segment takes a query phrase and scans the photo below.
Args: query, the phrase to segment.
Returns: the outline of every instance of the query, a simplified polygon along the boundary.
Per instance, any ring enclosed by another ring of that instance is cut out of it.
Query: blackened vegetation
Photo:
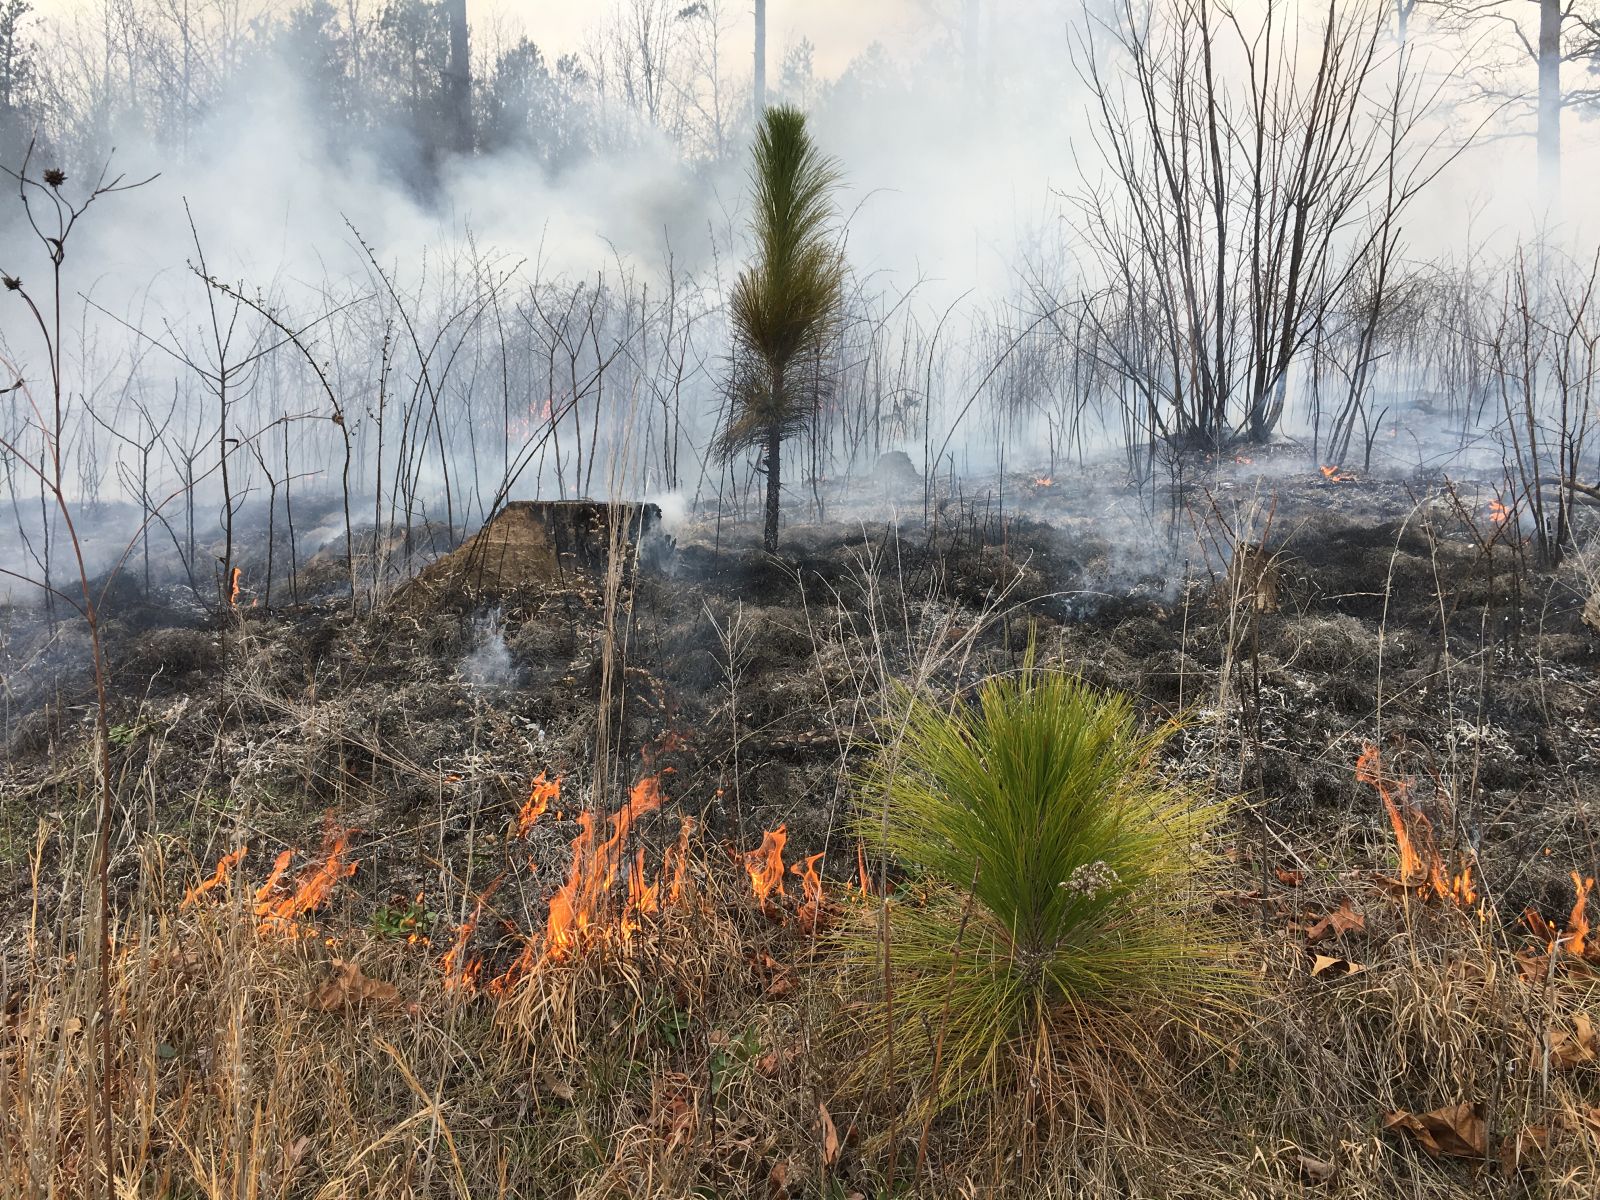
[[[375,903],[425,887],[431,854],[500,833],[538,770],[566,775],[569,798],[591,794],[599,760],[670,770],[665,790],[713,838],[747,849],[781,820],[797,850],[833,848],[832,869],[849,875],[853,851],[840,842],[857,752],[874,738],[875,699],[884,678],[913,676],[929,645],[978,627],[973,649],[931,680],[946,690],[1016,666],[1031,641],[1096,684],[1130,691],[1149,718],[1183,717],[1169,765],[1250,799],[1247,817],[1296,847],[1356,844],[1382,863],[1388,835],[1379,801],[1352,773],[1363,742],[1381,743],[1390,762],[1438,791],[1456,843],[1478,849],[1483,879],[1513,916],[1527,904],[1562,912],[1570,863],[1599,865],[1580,799],[1600,781],[1600,720],[1591,686],[1599,636],[1581,621],[1587,590],[1575,572],[1534,572],[1514,538],[1497,532],[1450,489],[1377,481],[1331,487],[1282,480],[1262,549],[1276,577],[1273,605],[1231,604],[1227,563],[1203,553],[1117,540],[1054,493],[1016,502],[1005,519],[946,511],[934,523],[791,525],[783,561],[761,552],[758,529],[709,521],[682,526],[672,555],[612,583],[594,568],[530,573],[461,604],[460,593],[421,594],[356,619],[338,602],[240,611],[209,625],[124,583],[108,605],[107,642],[115,679],[116,769],[131,776],[152,763],[163,784],[128,820],[166,832],[196,827],[196,796],[253,836],[307,842],[328,808],[364,831],[359,888]],[[73,627],[6,617],[9,846],[31,813],[70,809],[87,693]],[[513,684],[486,691],[463,674],[493,604]],[[553,819],[529,845],[557,864],[572,830]],[[452,863],[481,887],[503,866],[490,854]],[[25,872],[8,872],[11,904],[26,897]],[[544,898],[532,883],[522,900],[532,925]]]

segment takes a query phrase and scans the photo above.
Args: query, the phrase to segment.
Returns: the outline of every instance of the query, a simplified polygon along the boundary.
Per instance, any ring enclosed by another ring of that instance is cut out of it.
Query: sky
[[[768,0],[769,68],[775,68],[784,48],[806,36],[816,45],[818,70],[825,75],[835,74],[875,39],[889,39],[927,24],[929,0]],[[487,20],[503,20],[511,29],[523,29],[549,56],[583,48],[585,33],[593,27],[603,8],[601,0],[468,0],[469,20],[475,24]],[[46,17],[97,8],[99,0],[31,0],[34,11]],[[749,22],[753,0],[727,0],[732,16]],[[243,0],[248,6],[259,0]]]

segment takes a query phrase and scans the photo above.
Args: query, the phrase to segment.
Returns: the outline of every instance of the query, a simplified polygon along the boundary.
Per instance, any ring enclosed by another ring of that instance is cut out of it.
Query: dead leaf
[[[837,1161],[840,1151],[841,1143],[835,1124],[825,1104],[819,1102],[818,1108],[821,1125],[821,1142],[822,1160],[824,1167],[830,1167]]]
[[[1547,1046],[1550,1065],[1557,1070],[1568,1070],[1596,1060],[1598,1048],[1596,1033],[1590,1018],[1586,1012],[1579,1012],[1574,1019],[1574,1026],[1572,1030],[1559,1029],[1550,1031],[1547,1036]]]
[[[1280,884],[1289,887],[1300,887],[1304,881],[1304,872],[1302,871],[1279,867],[1274,869],[1274,873]]]
[[[784,1051],[778,1050],[769,1050],[759,1058],[755,1060],[755,1073],[763,1078],[778,1078],[778,1072],[784,1064]]]
[[[1432,1157],[1482,1158],[1486,1152],[1487,1141],[1485,1124],[1475,1103],[1464,1102],[1420,1114],[1414,1114],[1401,1110],[1385,1115],[1383,1122],[1385,1130],[1409,1135]]]
[[[1509,1140],[1500,1148],[1503,1165],[1510,1170],[1522,1165],[1541,1160],[1548,1151],[1550,1139],[1550,1129],[1543,1125],[1529,1125],[1518,1131],[1514,1140]]]
[[[1333,956],[1318,954],[1315,958],[1314,964],[1310,973],[1312,977],[1326,977],[1330,979],[1348,977],[1366,969],[1364,965],[1347,959]]]
[[[307,1000],[308,1006],[317,1011],[331,1012],[364,1004],[387,1006],[400,1003],[400,992],[391,984],[370,978],[363,973],[356,963],[335,959],[332,964],[334,971],[332,977],[314,989]]]
[[[789,1195],[788,1182],[788,1164],[786,1160],[780,1160],[772,1168],[768,1176],[769,1196],[776,1200],[781,1200]]]
[[[1335,1172],[1334,1165],[1330,1162],[1302,1153],[1298,1155],[1298,1167],[1301,1173],[1310,1181],[1314,1183],[1321,1183],[1326,1182],[1332,1178]]]
[[[1306,934],[1308,942],[1313,944],[1331,936],[1339,936],[1345,933],[1364,929],[1364,916],[1355,910],[1350,899],[1345,898],[1338,908],[1307,929]]]

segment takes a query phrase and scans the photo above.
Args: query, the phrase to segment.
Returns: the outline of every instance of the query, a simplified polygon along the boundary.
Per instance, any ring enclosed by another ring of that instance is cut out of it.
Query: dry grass
[[[921,1130],[904,1122],[907,1095],[853,1069],[864,1042],[849,1030],[881,996],[843,989],[824,938],[759,913],[728,858],[704,846],[684,899],[626,941],[607,939],[533,974],[503,1000],[446,993],[437,961],[441,950],[374,935],[339,894],[317,918],[316,937],[262,936],[250,906],[253,879],[182,906],[195,869],[168,865],[151,839],[117,933],[113,983],[116,1132],[123,1195],[142,1197],[375,1197],[881,1195],[892,1172],[897,1193],[936,1196],[1125,1194],[1212,1197],[1252,1194],[1475,1196],[1491,1191],[1587,1197],[1600,1177],[1600,1064],[1545,1062],[1551,1032],[1569,1031],[1594,997],[1582,979],[1522,980],[1507,942],[1469,913],[1408,902],[1333,869],[1269,899],[1236,902],[1263,987],[1201,1030],[1176,1019],[1084,1068],[1071,1110],[1030,1107],[1025,1089],[946,1112],[929,1128],[921,1175],[912,1185]],[[19,934],[6,958],[8,1002],[0,1054],[0,1194],[31,1198],[94,1194],[94,974],[73,920],[40,921]],[[1435,1160],[1380,1126],[1390,1110],[1421,1112],[1464,1101],[1480,1103],[1490,1136],[1487,1161]],[[1350,977],[1316,976],[1302,927],[1349,897],[1366,925],[1314,948],[1364,964]],[[397,989],[398,997],[322,1011],[311,999],[339,958]],[[1550,1149],[1511,1161],[1519,1131],[1546,1128]],[[871,907],[843,900],[833,911],[835,929],[873,920]],[[36,862],[62,849],[40,840]],[[840,1137],[831,1147],[819,1104]]]

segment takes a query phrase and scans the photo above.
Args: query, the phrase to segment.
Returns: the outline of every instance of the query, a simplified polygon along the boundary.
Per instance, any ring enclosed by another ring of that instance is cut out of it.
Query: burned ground
[[[1181,719],[1171,767],[1246,800],[1237,819],[1246,871],[1291,853],[1313,863],[1355,851],[1380,866],[1390,852],[1383,808],[1351,769],[1364,742],[1379,744],[1396,769],[1423,780],[1454,843],[1475,850],[1482,883],[1513,916],[1530,904],[1560,916],[1571,866],[1598,867],[1585,801],[1597,777],[1596,635],[1580,619],[1589,584],[1580,564],[1536,571],[1523,544],[1454,486],[1410,480],[1215,480],[1193,487],[1173,517],[1097,520],[1092,506],[1118,497],[1105,486],[1072,499],[1022,478],[1009,501],[942,505],[923,520],[792,523],[781,560],[760,553],[748,526],[688,522],[661,565],[630,565],[608,591],[604,571],[570,570],[352,615],[347,601],[241,609],[215,621],[123,580],[107,595],[107,655],[113,670],[116,772],[127,778],[149,770],[161,785],[124,815],[128,827],[171,836],[199,862],[236,837],[267,847],[311,844],[325,818],[359,830],[360,892],[369,905],[419,893],[473,896],[507,867],[481,846],[504,828],[539,770],[564,777],[567,796],[605,805],[630,779],[595,777],[596,763],[633,763],[635,775],[666,769],[673,805],[698,819],[704,837],[741,851],[782,822],[796,851],[831,848],[827,869],[847,875],[853,763],[872,737],[881,687],[934,663],[931,685],[946,691],[1019,663],[1030,644],[1095,683],[1132,693],[1151,720]],[[11,614],[8,731],[6,842],[15,865],[36,813],[72,810],[81,780],[62,766],[85,755],[86,643],[76,624]],[[559,872],[579,802],[533,844],[512,923],[526,928],[540,920],[539,873]],[[1259,541],[1275,580],[1270,604],[1230,593],[1230,547]],[[499,677],[474,680],[462,664],[492,641]],[[939,660],[938,649],[972,634],[959,660]],[[11,871],[10,903],[25,902],[27,882]]]

